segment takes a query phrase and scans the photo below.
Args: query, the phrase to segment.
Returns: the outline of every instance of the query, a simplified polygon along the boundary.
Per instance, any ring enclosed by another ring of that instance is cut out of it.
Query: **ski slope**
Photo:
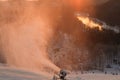
[[[0,80],[52,80],[53,75],[43,74],[44,73],[39,74],[35,73],[22,70],[18,69],[11,68],[6,66],[7,65],[1,65],[0,63]],[[120,71],[116,71],[110,70],[107,71],[107,74],[103,73],[105,72],[95,71],[95,70],[93,71],[85,72],[82,74],[79,72],[71,72],[71,73],[67,75],[67,80],[120,80]],[[118,73],[116,76],[115,73]],[[114,72],[114,76],[113,74]]]
[[[112,72],[107,73],[107,74],[100,72],[93,72],[95,73],[91,72],[86,72],[83,74],[82,74],[79,72],[75,73],[73,73],[68,76],[68,79],[71,80],[120,80],[120,74],[119,72],[116,76],[116,73],[113,72],[112,74]],[[113,73],[115,74],[113,76]]]
[[[113,75],[107,74],[109,75],[101,74],[83,74],[85,75],[80,75],[78,78],[78,79],[77,78],[76,76],[76,78],[77,80],[79,80],[81,78],[81,80],[120,80],[120,75]],[[80,78],[79,78],[79,77],[80,77]]]
[[[10,68],[11,67],[6,67],[2,65],[2,67],[0,64],[0,80],[49,80],[48,77],[44,76],[46,75],[41,74],[37,74],[35,73],[22,70]]]

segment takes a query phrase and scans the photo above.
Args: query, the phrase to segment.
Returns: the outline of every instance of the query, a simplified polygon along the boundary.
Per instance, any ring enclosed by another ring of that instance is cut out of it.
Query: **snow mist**
[[[44,1],[12,1],[0,2],[0,49],[1,53],[0,53],[4,58],[4,62],[13,67],[34,71],[57,71],[60,69],[56,66],[49,60],[48,55],[46,50],[50,39],[53,37],[54,27],[57,20],[57,17],[59,13],[59,5],[55,5],[55,1],[53,4],[51,0],[46,0]],[[53,14],[54,11],[54,16]]]

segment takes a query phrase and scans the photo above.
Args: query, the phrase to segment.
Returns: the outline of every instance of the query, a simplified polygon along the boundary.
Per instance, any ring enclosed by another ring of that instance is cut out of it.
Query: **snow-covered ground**
[[[8,67],[5,65],[0,64],[0,80],[49,80],[49,78],[42,74],[40,74],[42,75],[31,72],[26,71],[17,69],[15,69]]]
[[[98,70],[84,71],[82,75],[81,72],[73,72],[71,73],[67,76],[69,80],[120,80],[120,66],[116,65],[112,65],[112,67],[110,68],[105,68],[103,72]]]
[[[84,74],[80,75],[75,75],[73,78],[73,76],[68,78],[70,78],[70,80],[120,80],[120,75],[114,75],[106,74],[108,75],[102,74]]]
[[[5,66],[7,65],[1,65],[0,63],[0,80],[52,80],[52,75],[50,76],[41,74],[37,74],[35,73],[22,70],[15,69]],[[82,72],[71,72],[71,73],[67,75],[67,80],[120,80],[120,71],[117,71],[116,69],[116,71],[112,69],[106,69],[107,74],[104,73],[106,72],[102,72],[95,70],[89,71],[89,72],[87,71],[82,74],[80,73]],[[117,76],[116,74],[117,72]]]
[[[82,74],[79,72],[74,72],[68,75],[68,79],[71,80],[120,80],[120,72],[119,71],[115,71],[108,69],[110,70],[106,70],[106,74],[105,72],[97,71],[98,70],[88,71],[90,72],[87,71]]]

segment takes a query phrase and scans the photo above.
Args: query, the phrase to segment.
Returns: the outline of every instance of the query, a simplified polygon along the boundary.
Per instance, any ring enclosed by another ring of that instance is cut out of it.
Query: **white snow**
[[[22,70],[10,68],[11,67],[7,67],[7,65],[1,65],[0,63],[0,80],[52,80],[52,77],[54,76],[50,75],[52,76],[48,76],[46,73],[46,75],[38,74],[35,73]],[[106,75],[105,72],[103,72],[96,70],[88,71],[84,71],[84,72],[82,75],[81,72],[72,72],[68,74],[66,78],[68,79],[66,80],[120,80],[120,71],[115,70],[117,71],[115,71],[113,67],[113,69],[111,68],[112,69],[108,68],[110,69],[105,69],[107,73]],[[118,75],[115,74],[118,73]],[[114,76],[113,74],[114,72]]]
[[[0,80],[49,80],[51,79],[42,74],[38,74],[33,72],[26,71],[18,69],[14,69],[3,65],[1,63],[0,66]]]
[[[120,72],[118,71],[114,71],[109,69],[107,72],[106,70],[107,74],[104,73],[106,72],[103,72],[95,70],[89,71],[90,72],[87,71],[82,74],[79,72],[74,72],[68,75],[68,79],[71,80],[120,80]],[[117,72],[117,76],[116,74]],[[114,75],[113,76],[113,74],[114,74]]]

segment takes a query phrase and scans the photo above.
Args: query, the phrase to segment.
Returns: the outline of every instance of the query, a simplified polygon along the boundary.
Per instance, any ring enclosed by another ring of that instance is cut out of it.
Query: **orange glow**
[[[68,4],[74,8],[74,9],[78,10],[84,8],[93,4],[95,2],[92,0],[65,0],[64,2]]]
[[[101,32],[102,30],[102,26],[89,18],[90,17],[77,16],[78,20],[80,20],[84,25],[85,23],[86,27],[93,29],[94,28],[98,28]]]

